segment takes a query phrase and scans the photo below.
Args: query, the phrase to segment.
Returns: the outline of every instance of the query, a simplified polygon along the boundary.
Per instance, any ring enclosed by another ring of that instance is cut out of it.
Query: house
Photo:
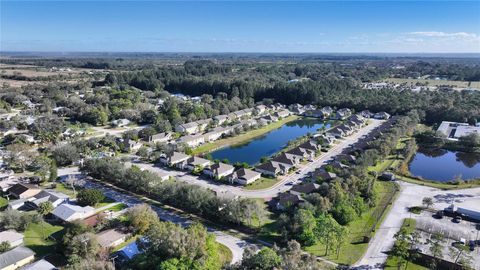
[[[318,184],[314,183],[300,183],[302,184],[295,185],[290,189],[290,193],[294,195],[309,194],[315,192],[320,187]]]
[[[308,141],[303,143],[298,146],[298,147],[314,151],[319,151],[321,150],[321,146],[317,143],[311,140]]]
[[[214,117],[213,118],[217,125],[221,125],[227,121],[228,120],[228,116],[226,115],[218,115]]]
[[[167,133],[163,132],[164,133],[159,133],[148,137],[148,142],[151,143],[165,143],[172,139],[172,135],[171,133]]]
[[[203,169],[203,173],[213,178],[220,179],[229,175],[233,173],[235,168],[231,165],[223,163],[217,163],[210,166],[210,168]]]
[[[35,195],[27,201],[24,203],[30,208],[34,209],[38,208],[40,204],[47,201],[51,202],[54,208],[58,206],[63,203],[65,203],[69,201],[69,197],[65,194],[57,192],[50,190],[42,190],[42,191]]]
[[[356,161],[356,157],[352,155],[344,154],[340,154],[334,157],[335,160],[341,162],[345,162],[352,163]]]
[[[6,177],[2,177],[2,179],[0,182],[0,190],[5,193],[6,193],[8,189],[15,185],[19,183],[19,179],[17,177],[7,176]]]
[[[299,115],[303,114],[305,112],[305,108],[300,104],[296,103],[295,104],[291,104],[289,107],[289,110],[293,113]]]
[[[112,120],[111,125],[114,127],[124,127],[130,124],[131,122],[130,120],[126,119],[118,119],[113,121]]]
[[[196,122],[197,124],[197,126],[198,132],[202,132],[203,131],[207,128],[211,121],[210,119],[203,119],[205,120],[200,120]]]
[[[141,148],[144,145],[140,142],[139,142],[129,139],[123,139],[122,142],[123,146],[125,151],[129,152],[131,151],[135,151]]]
[[[309,110],[304,112],[303,115],[308,117],[323,118],[328,117],[328,115],[325,115],[323,111],[320,109],[321,110],[315,109],[317,110]]]
[[[303,157],[301,158],[303,159],[313,159],[315,156],[315,151],[312,150],[299,147],[296,147],[286,152],[288,154],[290,154]]]
[[[278,120],[278,118],[272,115],[268,115],[260,119],[265,119],[268,123],[277,122]]]
[[[63,221],[68,222],[78,219],[83,219],[94,214],[95,212],[95,208],[89,206],[83,207],[77,205],[65,204],[61,204],[52,211],[52,215]]]
[[[371,118],[374,114],[372,113],[368,110],[364,110],[360,112],[360,115],[365,118]]]
[[[292,167],[300,163],[302,159],[302,156],[294,155],[296,154],[285,153],[281,153],[273,159],[271,160],[280,163],[287,164]]]
[[[4,242],[8,242],[12,248],[13,247],[19,246],[23,244],[24,237],[23,234],[17,232],[13,230],[8,230],[0,232],[0,243]]]
[[[26,204],[24,203],[28,201],[27,199],[19,199],[15,200],[10,200],[7,207],[9,209],[14,209],[16,210],[24,206]]]
[[[35,253],[30,249],[26,247],[20,246],[13,249],[0,254],[0,270],[13,270],[28,264],[34,260]]]
[[[336,115],[336,117],[335,118],[339,120],[343,120],[347,118],[352,115],[352,113],[350,109],[346,108],[344,108],[337,110]]]
[[[30,184],[20,183],[18,183],[8,189],[7,193],[15,198],[20,199],[24,199],[32,197],[41,192],[41,190],[38,186]]]
[[[189,146],[190,147],[194,148],[204,143],[205,143],[205,136],[200,134],[201,135],[188,135],[180,137],[177,141],[177,143],[183,143]]]
[[[117,229],[109,229],[104,231],[103,231],[96,234],[96,237],[98,242],[102,248],[106,248],[118,246],[119,245],[126,241],[128,234],[126,234]]]
[[[338,176],[335,173],[326,171],[327,170],[322,169],[318,169],[316,170],[310,174],[310,178],[314,180],[315,181],[319,180],[322,181],[328,181],[332,180]]]
[[[172,152],[172,153],[162,157],[160,157],[160,163],[167,166],[175,166],[180,169],[184,169],[182,168],[186,165],[186,161],[190,158],[190,156],[179,152]]]
[[[284,118],[289,116],[290,114],[291,113],[287,110],[279,110],[281,111],[277,111],[274,115],[279,118]]]
[[[390,118],[390,114],[389,114],[385,112],[377,112],[379,113],[375,113],[373,117],[373,118],[378,119],[385,119],[385,120]]]
[[[231,133],[233,129],[232,127],[218,127],[216,128],[215,128],[209,132],[204,134],[204,140],[208,142],[217,140],[223,136]]]
[[[249,169],[243,168],[234,172],[230,178],[232,182],[234,182],[238,183],[242,185],[247,185],[252,183],[261,178],[261,173]]]
[[[326,117],[330,116],[333,112],[333,110],[330,106],[326,106],[321,109],[321,110],[324,116]]]
[[[276,209],[279,210],[286,210],[286,209],[297,205],[304,201],[303,200],[299,195],[297,195],[289,193],[282,193],[280,194],[279,194],[276,200]]]
[[[257,105],[255,108],[255,112],[258,116],[259,115],[263,113],[267,110],[267,107],[264,105]]]
[[[137,255],[141,253],[141,252],[138,248],[138,246],[136,242],[132,242],[116,252],[117,253],[113,253],[118,256],[120,261],[127,261],[132,259]]]
[[[59,269],[52,264],[44,259],[42,259],[35,262],[25,266],[18,270],[57,270]]]
[[[227,116],[227,120],[229,121],[233,121],[237,119],[237,115],[233,112],[231,114],[230,112]]]
[[[192,157],[191,157],[187,160],[187,164],[184,168],[190,171],[196,170],[194,169],[196,168],[203,168],[208,167],[211,163],[211,161],[210,160],[194,156]]]
[[[250,107],[249,109],[240,110],[233,113],[236,115],[236,118],[241,118],[245,117],[250,116],[252,115],[253,111]]]
[[[288,170],[293,166],[291,166],[287,164],[280,163],[273,161],[269,161],[260,165],[256,166],[255,171],[259,172],[264,175],[274,177],[277,175],[284,175],[288,173]]]
[[[191,123],[179,124],[175,127],[175,131],[178,132],[188,134],[194,134],[198,132],[198,124],[195,122],[189,122]]]
[[[345,131],[339,127],[338,126],[328,131],[328,135],[329,134],[335,137],[336,138],[341,138],[345,136],[346,136]]]

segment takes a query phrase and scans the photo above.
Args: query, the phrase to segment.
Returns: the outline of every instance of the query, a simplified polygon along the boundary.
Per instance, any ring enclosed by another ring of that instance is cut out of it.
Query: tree
[[[37,155],[37,152],[30,146],[27,144],[20,143],[16,144],[11,144],[6,147],[7,152],[6,159],[8,164],[11,169],[23,172],[27,166],[31,164]]]
[[[430,197],[425,197],[422,200],[422,204],[427,208],[431,208],[429,207],[433,206],[434,203],[432,198]]]
[[[408,237],[406,230],[401,229],[397,234],[396,232],[395,236],[394,236],[396,240],[393,247],[392,251],[392,255],[393,255],[397,257],[397,268],[400,270],[401,267],[407,262],[408,262],[410,250],[410,246],[407,239]]]
[[[41,203],[40,203],[37,209],[37,211],[44,219],[45,217],[45,216],[52,212],[54,208],[52,203],[50,201],[46,201]],[[42,232],[43,238],[45,239],[44,225],[44,221],[41,222]]]
[[[79,151],[78,150],[74,145],[70,144],[65,144],[54,148],[52,152],[52,156],[56,163],[57,164],[61,166],[66,166],[70,165],[80,159]]]
[[[11,249],[11,247],[10,242],[6,241],[4,241],[0,243],[0,253],[2,253],[7,251]]]
[[[78,204],[83,206],[90,205],[88,206],[93,206],[99,203],[105,199],[105,197],[102,192],[102,191],[95,189],[84,189],[80,191],[79,190],[77,197]]]
[[[84,259],[81,259],[77,262],[69,265],[64,269],[68,270],[115,270],[115,266],[112,262],[96,258],[88,258]]]
[[[39,176],[41,181],[43,182],[48,180],[51,181],[56,179],[57,177],[57,168],[55,162],[51,159],[46,156],[37,156],[34,161],[30,167],[31,170],[35,172],[35,175]]]
[[[257,252],[257,248],[247,247],[244,252],[242,260],[238,268],[244,270],[272,270],[279,266],[281,262],[281,258],[275,251],[271,249],[266,247]]]
[[[80,187],[84,186],[85,182],[83,179],[78,179],[73,175],[68,175],[65,181],[65,184],[67,184],[67,186],[71,187],[73,191],[74,195],[75,197],[76,195],[76,188],[74,187]]]
[[[95,234],[89,232],[80,234],[73,237],[69,243],[67,243],[66,252],[68,259],[69,263],[77,263],[84,259],[91,258],[96,256],[100,248],[100,246],[96,238]]]
[[[434,233],[428,240],[427,238],[427,243],[428,245],[429,243],[430,247],[429,249],[434,259],[432,261],[431,266],[433,270],[437,267],[439,261],[443,256],[443,244],[445,241],[443,234],[439,233]]]
[[[147,204],[138,204],[128,209],[126,216],[131,225],[134,227],[137,233],[142,234],[148,230],[152,224],[158,221],[158,216],[156,212]]]

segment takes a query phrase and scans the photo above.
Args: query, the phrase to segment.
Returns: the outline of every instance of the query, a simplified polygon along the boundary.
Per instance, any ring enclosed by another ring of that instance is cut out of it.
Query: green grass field
[[[125,204],[123,203],[119,203],[121,204],[117,204],[105,210],[108,211],[118,212],[120,211],[129,207]]]
[[[0,197],[0,209],[8,205],[8,200],[6,198]]]
[[[299,118],[299,116],[294,115],[285,118],[277,122],[268,125],[258,129],[252,130],[237,136],[221,139],[211,143],[205,144],[194,149],[192,154],[198,154],[207,153],[224,146],[230,145],[234,145],[242,143],[264,134],[272,130],[279,128],[283,125],[287,123],[295,120]]]
[[[220,259],[220,260],[222,263],[222,265],[230,264],[233,258],[233,255],[230,249],[224,245],[219,243],[218,244],[218,251]]]
[[[268,188],[272,186],[278,182],[278,179],[274,178],[269,178],[261,177],[261,178],[253,183],[248,185],[244,187],[244,189],[249,190],[255,190],[264,189]]]
[[[62,226],[54,225],[44,222],[40,223],[33,223],[29,224],[24,234],[24,245],[31,249],[35,252],[37,256],[43,256],[51,253],[55,253],[55,248],[56,242],[51,238],[57,239],[61,239],[63,232],[64,227]],[[45,234],[45,238],[43,237]]]
[[[374,217],[377,212],[387,205],[392,195],[395,191],[396,187],[394,183],[377,181],[375,184],[375,188],[378,195],[376,207],[375,207],[364,213],[361,217],[347,225],[349,232],[346,242],[341,248],[340,251],[339,256],[331,252],[325,257],[325,246],[321,244],[305,247],[305,250],[313,254],[335,262],[341,264],[351,265],[360,259],[363,255],[368,247],[368,243],[358,243],[359,239],[364,235],[369,235],[369,231],[375,224],[376,219]],[[383,214],[376,226],[378,227],[389,209],[387,209]]]

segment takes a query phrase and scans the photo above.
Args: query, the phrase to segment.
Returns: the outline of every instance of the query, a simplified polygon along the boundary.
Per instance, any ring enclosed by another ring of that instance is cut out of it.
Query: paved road
[[[297,181],[316,169],[320,167],[333,157],[341,153],[346,148],[355,143],[363,136],[368,134],[375,128],[381,125],[385,121],[381,120],[370,119],[370,124],[362,128],[354,134],[337,142],[327,153],[323,153],[312,162],[301,168],[301,174],[294,173],[280,178],[280,181],[270,188],[259,190],[247,190],[240,187],[226,184],[220,184],[204,179],[204,178],[192,175],[187,172],[168,169],[166,168],[160,168],[152,164],[147,163],[135,162],[135,164],[141,168],[154,172],[163,174],[167,174],[180,180],[188,183],[201,186],[212,190],[220,194],[251,198],[259,198],[270,199],[274,197],[279,193],[287,191],[293,186],[289,185],[285,185],[289,182]]]
[[[230,235],[212,228],[207,227],[207,230],[215,235],[218,242],[226,246],[231,250],[233,255],[232,260],[232,264],[241,261],[245,247],[254,244]],[[95,188],[101,190],[104,194],[104,195],[117,201],[126,204],[128,207],[143,203],[140,199],[117,191],[107,186],[95,182],[87,181],[86,186],[90,188]],[[157,213],[161,220],[168,221],[178,224],[184,227],[189,225],[193,222],[186,218],[170,212],[160,207],[152,206],[152,207]],[[72,174],[80,174],[77,167],[70,167],[68,168],[61,168],[58,172],[59,177]]]
[[[453,202],[459,206],[469,208],[478,208],[480,205],[480,188],[460,190],[443,191],[435,188],[427,187],[403,182],[399,182],[401,189],[397,199],[373,238],[370,242],[367,250],[362,259],[357,262],[354,267],[360,269],[383,269],[383,264],[385,263],[388,256],[386,253],[393,247],[394,241],[394,236],[399,230],[405,218],[411,217],[416,218],[420,216],[412,214],[407,211],[409,207],[422,205],[422,200],[425,196],[434,198],[434,208],[440,210],[445,208]]]

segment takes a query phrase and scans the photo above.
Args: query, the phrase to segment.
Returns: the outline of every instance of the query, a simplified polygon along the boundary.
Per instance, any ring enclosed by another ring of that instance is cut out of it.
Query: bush
[[[77,196],[77,200],[79,205],[83,206],[90,205],[88,206],[93,206],[102,201],[106,198],[105,197],[101,191],[96,189],[84,189],[79,192]]]

